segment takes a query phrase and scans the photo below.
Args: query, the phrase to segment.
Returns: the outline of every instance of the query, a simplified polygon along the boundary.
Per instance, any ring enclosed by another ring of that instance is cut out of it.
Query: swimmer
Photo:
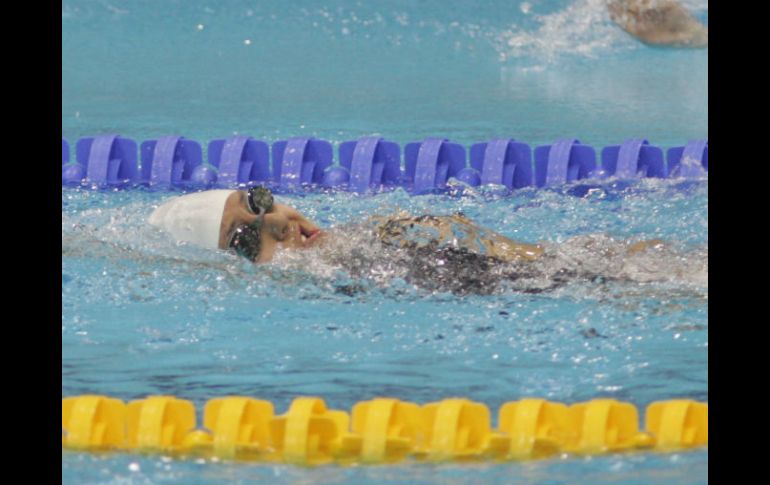
[[[179,240],[209,248],[230,251],[256,263],[268,263],[280,253],[316,248],[326,260],[344,268],[353,276],[369,275],[375,267],[389,271],[422,288],[459,293],[491,293],[504,281],[514,282],[514,289],[527,292],[538,292],[553,289],[573,279],[610,280],[622,275],[622,271],[611,267],[623,258],[665,246],[657,240],[633,243],[618,243],[607,237],[579,237],[571,243],[580,247],[570,255],[581,251],[594,254],[575,264],[565,264],[558,250],[547,244],[531,244],[518,242],[476,224],[462,214],[413,216],[408,214],[370,217],[365,223],[325,230],[290,206],[276,203],[271,192],[262,186],[245,190],[212,190],[181,196],[164,203],[151,214],[149,222]],[[357,254],[362,247],[379,249],[364,256]]]
[[[182,196],[164,204],[154,211],[149,220],[150,224],[165,230],[178,239],[213,249],[230,250],[256,263],[269,262],[277,251],[308,248],[322,241],[328,241],[330,234],[289,206],[275,203],[272,193],[264,187],[254,187],[247,192],[238,190],[212,190]],[[369,220],[382,244],[403,248],[442,247],[452,239],[451,245],[507,262],[537,259],[542,253],[542,248],[536,245],[518,243],[503,236],[478,226],[460,213],[452,216],[386,217],[373,217]],[[458,232],[464,236],[457,240]]]
[[[627,32],[646,44],[660,46],[703,48],[708,47],[708,28],[698,21],[683,7],[675,0],[608,0],[608,8],[611,20],[617,24]]]

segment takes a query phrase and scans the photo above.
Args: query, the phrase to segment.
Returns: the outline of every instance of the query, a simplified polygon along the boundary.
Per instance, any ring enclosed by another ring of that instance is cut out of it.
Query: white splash
[[[571,4],[564,9],[547,15],[539,15],[530,11],[530,15],[540,23],[540,27],[534,31],[510,30],[502,33],[498,36],[500,59],[505,60],[512,57],[533,56],[551,62],[563,54],[574,54],[590,57],[613,46],[625,43],[633,45],[627,35],[611,22],[606,7],[606,0],[580,0]]]

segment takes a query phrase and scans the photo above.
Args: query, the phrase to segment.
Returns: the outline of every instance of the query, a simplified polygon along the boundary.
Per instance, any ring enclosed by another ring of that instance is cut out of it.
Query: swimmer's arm
[[[319,232],[321,229],[316,223],[308,219],[304,216],[298,211],[292,207],[286,205],[280,204],[275,204],[276,207],[280,207],[282,212],[286,214],[290,219],[298,222],[303,233],[312,233]]]
[[[649,240],[644,240],[630,245],[627,250],[627,255],[632,255],[637,253],[642,252],[648,249],[657,249],[662,247],[666,244],[662,240],[656,239]]]
[[[542,255],[544,251],[543,246],[532,244],[520,243],[501,236],[504,241],[495,241],[494,247],[489,249],[491,254],[503,260],[512,262],[519,261],[533,261],[539,259]]]
[[[524,261],[533,261],[539,259],[543,254],[544,250],[542,246],[537,244],[531,244],[518,242],[494,232],[494,237],[489,239],[487,250],[489,254],[505,261],[513,262]]]
[[[489,255],[494,256],[505,261],[513,262],[522,261],[532,261],[536,260],[542,256],[544,250],[541,246],[536,244],[520,243],[488,229],[482,229],[491,235],[486,243],[484,244]],[[457,220],[463,221],[467,224],[479,228],[474,222],[461,213],[457,213],[451,217]]]

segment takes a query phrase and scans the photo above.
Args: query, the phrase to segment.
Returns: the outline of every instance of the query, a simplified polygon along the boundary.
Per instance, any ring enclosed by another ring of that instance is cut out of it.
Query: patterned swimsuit
[[[452,250],[461,251],[508,262],[529,261],[536,260],[542,253],[542,249],[537,246],[518,243],[487,229],[478,226],[461,214],[448,216],[434,216],[430,215],[395,217],[371,217],[378,238],[386,245],[411,250]]]
[[[541,257],[543,249],[538,246],[517,243],[492,231],[478,226],[461,214],[447,216],[414,216],[374,217],[369,220],[378,239],[387,247],[395,249],[398,258],[407,268],[407,280],[426,289],[464,294],[486,294],[495,291],[501,282],[520,279],[528,270],[529,263]]]

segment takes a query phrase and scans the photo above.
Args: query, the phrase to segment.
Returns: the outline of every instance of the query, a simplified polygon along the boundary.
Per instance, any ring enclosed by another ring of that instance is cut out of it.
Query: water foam
[[[533,12],[531,7],[521,10],[527,15],[532,15],[539,25],[534,31],[512,28],[499,33],[496,38],[497,48],[501,62],[512,58],[531,57],[551,63],[564,54],[573,54],[588,57],[595,57],[600,53],[617,46],[630,47],[634,45],[627,36],[611,22],[606,7],[606,0],[579,0],[556,12],[542,15]]]

